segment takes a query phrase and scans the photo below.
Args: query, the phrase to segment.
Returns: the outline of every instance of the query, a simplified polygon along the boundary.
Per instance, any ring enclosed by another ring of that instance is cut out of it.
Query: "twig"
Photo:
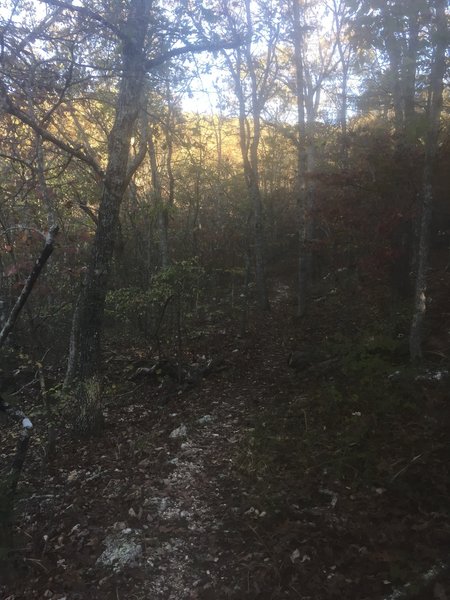
[[[308,427],[307,414],[305,410],[306,409],[302,409],[302,412],[304,416],[305,428],[305,433],[308,432]]]
[[[18,395],[25,389],[33,385],[38,382],[38,379],[36,378],[32,379],[32,380],[25,384],[20,388],[16,391],[8,395],[11,397]]]
[[[421,453],[413,458],[410,462],[401,469],[393,476],[391,478],[389,483],[393,483],[402,473],[408,469],[411,465],[422,457],[424,453]]]
[[[302,598],[302,594],[295,588],[291,585],[289,585],[289,588],[293,590],[296,594],[299,597],[297,598]]]
[[[15,230],[24,231],[31,231],[38,234],[41,237],[45,240],[46,238],[46,234],[40,230],[37,229],[33,227],[25,225],[15,225],[3,230],[0,234],[6,235],[10,232]]]
[[[41,560],[33,558],[24,558],[25,561],[28,561],[33,563],[39,566],[47,573],[49,573],[49,569],[43,564]]]

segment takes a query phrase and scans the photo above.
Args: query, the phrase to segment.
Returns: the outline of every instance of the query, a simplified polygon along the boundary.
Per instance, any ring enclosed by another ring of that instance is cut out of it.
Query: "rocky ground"
[[[344,367],[321,360],[296,372],[287,367],[289,352],[314,339],[318,332],[300,333],[286,316],[286,296],[281,286],[272,314],[251,323],[248,335],[241,338],[231,326],[218,326],[189,349],[204,361],[220,356],[220,367],[191,386],[161,385],[148,377],[129,377],[138,352],[110,352],[107,427],[101,438],[78,442],[62,431],[54,460],[43,462],[42,418],[36,417],[34,440],[21,483],[15,519],[16,550],[1,574],[0,597],[6,599],[102,600],[273,599],[385,599],[416,598],[444,600],[450,596],[447,566],[450,532],[448,462],[448,385],[439,381],[415,383],[420,389],[420,410],[404,409],[373,416],[363,398],[346,402],[337,370]],[[3,457],[6,461],[12,440],[5,436]]]

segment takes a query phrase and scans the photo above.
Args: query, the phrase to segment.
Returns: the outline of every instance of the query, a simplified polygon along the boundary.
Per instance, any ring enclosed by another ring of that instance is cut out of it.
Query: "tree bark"
[[[303,55],[303,35],[300,17],[300,9],[299,0],[293,0],[292,5],[294,56],[295,62],[296,84],[297,118],[297,170],[295,188],[297,200],[299,249],[298,262],[297,316],[302,317],[306,315],[311,261],[309,242],[309,233],[311,229],[310,219],[311,203],[312,198],[307,188],[307,180],[308,160],[307,147],[308,143],[307,136],[305,102],[305,89]]]
[[[128,166],[131,140],[137,119],[142,95],[145,75],[145,65],[144,46],[148,25],[150,4],[149,0],[131,0],[128,18],[124,26],[126,36],[122,43],[122,72],[116,104],[114,123],[109,136],[108,153],[108,161],[98,215],[98,222],[85,281],[82,288],[77,309],[74,314],[68,369],[66,384],[70,385],[76,380],[77,428],[81,433],[89,434],[102,426],[103,419],[102,412],[101,393],[97,379],[100,361],[100,339],[108,280],[111,268],[121,203],[130,177]]]
[[[417,60],[420,42],[419,37],[420,30],[419,23],[419,9],[418,8],[408,17],[408,44],[404,64],[403,82],[405,137],[410,137],[412,134],[407,130],[412,127],[412,133],[415,138],[415,104],[416,82]]]
[[[250,142],[247,180],[253,215],[254,250],[255,264],[255,273],[258,302],[261,309],[269,312],[270,306],[267,289],[265,271],[265,249],[263,215],[263,207],[260,186],[259,163],[258,152],[261,136],[261,99],[258,93],[258,81],[249,46],[246,46],[246,58],[251,84],[251,92],[253,127],[253,135]],[[251,32],[253,27],[250,5],[250,0],[246,0],[247,26]],[[264,78],[267,79],[268,63],[265,68]],[[262,94],[267,90],[261,90]]]
[[[242,49],[236,50],[236,61],[234,65],[228,55],[224,55],[233,79],[236,96],[238,101],[239,117],[239,141],[243,163],[244,178],[250,206],[250,220],[252,228],[252,247],[257,295],[257,301],[260,309],[264,311],[270,310],[265,271],[265,249],[263,207],[260,185],[258,153],[261,135],[261,111],[267,96],[268,77],[272,66],[272,49],[273,41],[269,41],[268,56],[263,72],[257,74],[251,49],[251,41],[247,41]],[[250,5],[250,0],[245,0],[246,25],[249,38],[253,35],[253,18]],[[249,79],[249,88],[250,94],[246,94],[243,81],[247,75]]]
[[[270,305],[268,297],[265,274],[264,239],[263,215],[261,195],[259,185],[257,152],[260,138],[260,130],[259,115],[253,112],[253,140],[251,136],[246,117],[246,108],[244,94],[240,82],[239,75],[235,79],[235,88],[239,106],[239,137],[245,181],[248,195],[250,201],[253,245],[253,255],[255,267],[255,277],[257,289],[258,305],[263,310],[270,310]],[[239,56],[237,70],[240,74],[241,63]]]
[[[168,233],[168,211],[162,196],[162,188],[160,176],[157,163],[156,148],[152,130],[148,139],[148,150],[150,165],[153,193],[153,198],[156,206],[158,223],[159,243],[160,265],[162,269],[167,269],[170,263]]]
[[[394,114],[395,133],[397,134],[398,139],[401,139],[404,129],[404,112],[403,108],[404,104],[402,98],[401,67],[401,52],[398,41],[396,38],[392,29],[392,25],[387,24],[385,29],[386,33],[386,47],[390,65],[392,84],[392,95]]]
[[[338,5],[337,0],[333,0],[333,13],[336,30],[336,45],[342,70],[340,90],[340,102],[338,114],[338,120],[341,132],[341,155],[340,160],[341,164],[344,169],[348,169],[348,141],[347,137],[348,131],[347,117],[348,109],[348,92],[351,50],[349,44],[345,45],[343,31],[347,17],[341,1]]]
[[[422,200],[417,272],[415,286],[414,308],[409,340],[410,348],[410,356],[412,360],[422,359],[423,326],[426,312],[427,292],[427,273],[428,267],[430,231],[433,203],[433,174],[438,148],[439,130],[443,101],[443,82],[446,70],[446,51],[448,43],[448,31],[446,15],[446,0],[435,0],[435,42],[433,62],[430,79],[428,126],[425,148],[425,158],[422,182]]]

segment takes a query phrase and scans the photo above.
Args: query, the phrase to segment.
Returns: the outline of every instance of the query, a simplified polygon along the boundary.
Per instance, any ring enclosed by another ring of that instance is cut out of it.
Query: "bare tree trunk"
[[[167,82],[166,92],[168,107],[168,111],[167,124],[165,128],[165,138],[167,149],[166,166],[168,178],[168,193],[167,204],[169,208],[173,206],[175,193],[175,179],[172,162],[173,158],[173,139],[175,124],[175,106],[171,95],[169,82]]]
[[[254,249],[256,282],[258,302],[261,309],[269,312],[270,306],[266,282],[265,267],[265,248],[263,214],[263,207],[260,186],[259,163],[258,152],[261,136],[261,100],[258,93],[258,80],[249,46],[246,46],[247,62],[251,83],[252,114],[253,120],[253,135],[250,144],[249,168],[247,179],[253,214]],[[250,6],[250,0],[246,0],[247,26],[251,32],[253,28]],[[270,64],[266,64],[266,76]]]
[[[251,135],[249,131],[249,126],[247,122],[245,102],[243,90],[236,83],[236,91],[239,102],[239,124],[241,155],[242,153],[245,180],[251,207],[251,214],[253,245],[253,253],[255,268],[255,275],[257,290],[258,304],[262,310],[270,310],[265,275],[264,240],[263,214],[261,196],[258,179],[258,172],[257,151],[259,142],[260,128],[258,121],[258,115],[253,115],[253,127],[256,128],[253,132],[253,140],[250,140]]]
[[[297,157],[296,192],[299,222],[298,226],[299,246],[298,269],[297,310],[297,315],[302,318],[306,313],[309,282],[310,260],[308,242],[310,204],[306,180],[308,158],[307,153],[307,139],[305,105],[305,89],[303,55],[303,36],[300,18],[300,9],[299,0],[293,0],[292,4],[293,12],[294,55],[295,59],[297,113],[297,128],[298,132],[297,141]]]
[[[164,246],[161,250],[163,268],[167,268],[171,262],[171,256],[169,238],[169,233],[170,211],[174,204],[175,190],[175,178],[172,165],[173,155],[173,131],[172,127],[174,126],[173,119],[174,108],[170,94],[169,83],[167,83],[166,96],[167,94],[168,109],[167,124],[165,128],[165,141],[167,149],[166,164],[168,183],[168,191],[167,196],[159,216],[160,220],[160,232],[163,237],[162,242]]]
[[[150,133],[148,141],[148,146],[153,192],[153,197],[157,210],[159,241],[159,251],[161,268],[165,269],[170,265],[168,236],[168,212],[162,196],[162,189],[160,175],[158,168],[155,142],[152,131]]]
[[[432,216],[433,194],[431,182],[431,170],[428,164],[424,170],[424,177],[422,193],[422,210],[420,224],[418,255],[418,261],[415,285],[414,305],[414,309],[410,332],[409,345],[410,343],[410,355],[412,360],[416,360],[422,358],[423,327],[426,310],[427,275],[429,250],[430,227]]]
[[[403,83],[404,109],[405,129],[405,136],[409,138],[410,134],[407,129],[412,127],[412,133],[415,137],[415,104],[416,82],[417,58],[419,47],[419,34],[420,30],[419,23],[419,10],[417,9],[414,14],[409,16],[408,23],[408,45],[406,54],[406,58],[404,66]]]
[[[394,114],[395,131],[398,137],[397,142],[399,142],[403,134],[404,126],[404,116],[402,95],[401,74],[401,59],[399,43],[394,34],[393,31],[388,30],[386,36],[386,46],[390,64],[392,83],[392,94]]]
[[[169,216],[167,208],[164,206],[160,206],[158,213],[159,246],[160,252],[161,268],[166,269],[169,267],[170,263],[169,245],[168,234]]]
[[[243,164],[244,177],[250,204],[252,230],[253,254],[258,304],[261,310],[270,311],[266,280],[265,267],[265,249],[263,207],[259,178],[259,166],[258,153],[261,135],[261,111],[266,99],[269,75],[273,60],[273,40],[268,44],[266,64],[262,73],[256,71],[255,62],[251,49],[251,41],[246,43],[243,48],[236,51],[236,64],[234,65],[227,54],[225,57],[234,81],[234,85],[239,108],[239,140]],[[253,31],[253,18],[250,5],[250,0],[245,0],[246,24],[250,37]],[[250,101],[249,103],[242,79],[248,76],[250,80]]]
[[[112,261],[121,203],[130,178],[129,167],[129,158],[131,139],[138,115],[145,74],[144,43],[148,25],[149,9],[148,0],[131,0],[127,22],[124,27],[127,35],[122,44],[122,74],[116,104],[114,123],[109,137],[108,154],[108,163],[105,175],[103,191],[99,207],[98,222],[87,273],[82,289],[77,310],[75,311],[70,349],[69,370],[66,381],[69,386],[76,379],[75,394],[76,398],[77,428],[80,432],[88,434],[102,427],[103,419],[101,397],[98,376],[100,357],[100,340],[107,287]]]
[[[159,244],[160,264],[162,269],[167,269],[171,262],[169,238],[169,220],[170,210],[174,203],[175,185],[175,179],[172,166],[173,150],[174,106],[170,90],[169,82],[166,82],[166,86],[167,118],[163,128],[167,152],[166,156],[165,165],[168,183],[168,192],[163,197],[163,187],[161,183],[161,178],[160,169],[158,169],[156,146],[153,132],[149,132],[148,147],[154,198],[157,209],[157,218],[159,238]]]
[[[349,68],[348,63],[343,63],[341,91],[341,104],[339,114],[339,120],[341,131],[341,162],[344,169],[348,169],[348,140],[347,123],[348,101],[348,74]],[[345,61],[345,58],[341,59]]]
[[[338,115],[338,119],[341,132],[341,163],[344,169],[348,169],[348,149],[347,130],[348,96],[348,88],[350,64],[351,50],[350,44],[345,45],[343,30],[345,26],[347,18],[345,5],[342,1],[333,0],[333,16],[336,29],[336,44],[342,71],[340,98],[340,103]]]
[[[434,56],[430,79],[430,96],[428,122],[428,129],[426,139],[422,189],[422,211],[421,215],[417,270],[415,288],[414,309],[410,332],[410,355],[412,360],[419,360],[422,356],[423,328],[426,310],[427,292],[427,276],[429,252],[430,227],[431,223],[433,203],[433,172],[438,148],[439,130],[443,101],[443,82],[446,70],[446,53],[448,34],[446,15],[446,0],[435,0],[435,41]]]
[[[264,236],[263,215],[261,197],[259,187],[255,186],[251,192],[251,196],[253,211],[253,226],[254,246],[255,268],[255,274],[257,294],[259,307],[265,311],[270,311],[270,306],[266,284],[265,265],[265,245]]]

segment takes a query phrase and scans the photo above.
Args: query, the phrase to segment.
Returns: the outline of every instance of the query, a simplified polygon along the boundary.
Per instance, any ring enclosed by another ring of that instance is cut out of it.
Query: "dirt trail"
[[[335,477],[321,461],[339,456],[344,446],[330,414],[308,398],[322,382],[291,374],[286,358],[297,342],[286,315],[286,292],[281,287],[272,315],[260,319],[245,339],[219,329],[191,350],[205,353],[205,346],[224,359],[225,370],[213,373],[191,388],[160,387],[149,381],[122,385],[123,394],[112,394],[107,413],[107,429],[100,439],[78,442],[67,436],[61,437],[57,459],[43,469],[39,434],[34,437],[32,457],[25,469],[17,515],[18,545],[15,577],[0,589],[0,598],[11,600],[191,600],[340,599],[369,600],[387,598],[397,586],[392,580],[409,582],[410,571],[425,572],[442,556],[450,538],[449,516],[439,507],[449,482],[442,475],[446,462],[438,453],[422,454],[432,461],[408,463],[401,449],[400,462],[414,481],[426,481],[426,489],[405,495],[406,475],[389,490],[354,477]],[[429,444],[422,414],[416,424],[410,421],[407,439],[416,431],[415,444]],[[384,469],[390,448],[380,446],[379,466]],[[445,582],[441,582],[436,598],[445,599]],[[433,436],[437,445],[442,434],[438,421]],[[360,421],[364,415],[351,411],[346,418]],[[335,437],[323,435],[327,422]],[[122,367],[110,375],[120,381]],[[392,443],[388,437],[380,439],[380,444]]]
[[[246,509],[234,461],[239,459],[239,446],[256,406],[277,386],[269,380],[273,362],[263,345],[219,333],[214,346],[226,359],[226,370],[209,377],[188,391],[163,392],[150,383],[139,386],[136,392],[111,405],[107,411],[107,430],[99,440],[78,443],[66,437],[60,441],[58,458],[50,465],[42,469],[39,440],[35,437],[32,457],[26,468],[22,484],[23,496],[19,504],[18,539],[24,542],[25,562],[19,557],[19,578],[0,589],[4,598],[47,598],[72,600],[121,598],[181,600],[191,598],[242,598],[245,582],[239,581],[239,556],[247,547],[239,529],[233,529]]]
[[[240,557],[246,554],[247,542],[243,536],[252,534],[246,523],[251,524],[253,506],[246,505],[246,493],[240,484],[238,472],[239,451],[241,439],[251,425],[254,412],[267,394],[273,395],[274,382],[270,380],[274,356],[266,359],[272,363],[266,366],[263,347],[248,348],[243,340],[238,340],[230,351],[229,369],[220,376],[205,380],[200,388],[191,392],[175,413],[169,413],[173,419],[176,438],[164,446],[170,473],[164,479],[164,488],[146,492],[157,512],[154,523],[156,530],[167,535],[167,539],[156,536],[149,547],[147,562],[151,567],[141,589],[133,590],[137,598],[166,598],[170,600],[181,600],[191,598],[243,598],[248,591],[248,581],[241,572]],[[182,426],[186,426],[186,435],[177,436]]]
[[[154,507],[155,516],[152,526],[158,535],[148,537],[146,562],[148,579],[133,593],[142,598],[165,598],[173,600],[202,597],[209,593],[215,598],[225,587],[222,569],[229,569],[229,556],[219,545],[219,535],[224,533],[224,522],[237,507],[231,506],[229,494],[224,493],[223,487],[233,468],[231,456],[239,439],[239,424],[233,414],[233,407],[225,402],[212,401],[210,412],[195,419],[183,417],[190,422],[186,427],[186,435],[181,435],[165,449],[170,472],[163,480],[164,488],[146,489],[147,503]],[[173,420],[178,424],[179,414]]]

